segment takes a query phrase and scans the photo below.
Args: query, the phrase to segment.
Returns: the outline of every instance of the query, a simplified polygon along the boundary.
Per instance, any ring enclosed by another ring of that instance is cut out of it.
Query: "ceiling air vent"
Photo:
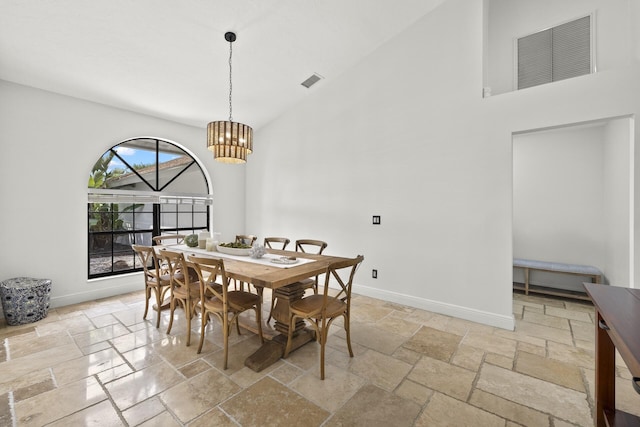
[[[301,83],[301,85],[307,88],[309,88],[323,78],[319,75],[315,73],[314,74]]]

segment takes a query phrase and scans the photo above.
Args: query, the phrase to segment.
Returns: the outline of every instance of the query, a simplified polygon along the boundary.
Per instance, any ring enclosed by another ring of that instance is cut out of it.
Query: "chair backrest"
[[[152,246],[136,245],[130,245],[134,251],[138,256],[141,262],[145,276],[145,282],[149,279],[153,279],[154,280],[160,277],[160,264],[157,256]]]
[[[325,242],[320,240],[306,239],[296,240],[296,251],[299,252],[322,254],[324,250],[328,244]],[[310,252],[313,248],[316,252]]]
[[[194,255],[189,255],[189,263],[194,269],[198,277],[200,284],[200,299],[215,297],[222,302],[224,311],[227,311],[229,302],[228,297],[228,291],[229,279],[226,275],[223,260],[209,257],[201,257]]]
[[[353,280],[358,267],[364,259],[364,256],[358,255],[356,258],[344,260],[332,263],[327,268],[325,276],[323,295],[324,299],[323,310],[326,310],[327,301],[331,298],[339,299],[347,303],[347,310],[350,309],[351,292],[352,290]],[[329,296],[328,292],[330,283],[336,283],[339,285],[337,294]]]
[[[236,243],[243,243],[248,245],[253,246],[253,244],[256,240],[258,236],[252,235],[236,235]]]
[[[166,235],[154,236],[152,239],[155,244],[158,245],[183,244],[186,236],[181,234],[170,234]]]
[[[157,255],[167,267],[171,278],[171,285],[172,289],[175,287],[188,287],[194,278],[189,272],[189,269],[185,258],[182,252],[167,250],[169,249],[161,249],[156,252]],[[178,270],[182,274],[177,274]]]
[[[273,249],[279,249],[284,250],[289,243],[290,243],[290,239],[289,238],[281,237],[266,237],[264,240],[264,246]],[[282,244],[274,248],[272,245],[274,243],[278,243]]]

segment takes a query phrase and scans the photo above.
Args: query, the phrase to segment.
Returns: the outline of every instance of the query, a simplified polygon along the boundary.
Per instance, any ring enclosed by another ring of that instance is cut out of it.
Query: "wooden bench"
[[[525,282],[523,286],[514,283],[514,289],[524,290],[526,296],[531,292],[567,297],[585,300],[591,300],[587,295],[561,289],[553,288],[530,288],[530,271],[532,270],[581,276],[590,278],[592,283],[602,283],[602,272],[597,268],[592,266],[533,260],[526,259],[514,258],[513,263],[513,268],[522,268],[524,271]]]

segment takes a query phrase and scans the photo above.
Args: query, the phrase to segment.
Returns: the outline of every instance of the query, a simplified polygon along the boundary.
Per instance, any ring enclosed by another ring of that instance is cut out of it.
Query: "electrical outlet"
[[[376,225],[380,225],[381,223],[381,217],[378,215],[374,215],[373,218],[373,224]]]
[[[372,278],[377,279],[377,269],[373,269],[372,272]]]

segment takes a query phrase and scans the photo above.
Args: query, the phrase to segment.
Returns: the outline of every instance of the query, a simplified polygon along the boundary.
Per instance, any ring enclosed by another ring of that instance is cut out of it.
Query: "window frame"
[[[163,234],[189,234],[210,229],[212,196],[208,194],[184,194],[165,191],[177,178],[190,168],[197,167],[202,175],[204,185],[208,193],[210,188],[206,173],[194,156],[179,145],[161,138],[143,137],[127,139],[113,146],[104,152],[100,159],[110,152],[137,176],[140,183],[146,185],[151,191],[88,187],[87,216],[87,276],[89,280],[106,277],[112,277],[143,270],[140,262],[131,248],[131,244],[153,244],[152,237]],[[149,165],[155,167],[155,185],[149,182],[116,151],[118,147],[137,140],[155,141],[155,165]],[[163,162],[159,161],[160,143],[172,145],[183,156],[187,156],[192,160],[165,183],[160,186],[160,173]],[[135,206],[139,204],[145,206],[147,215],[150,215],[151,227],[137,228],[135,223],[136,219],[135,208],[131,210],[130,228],[125,229],[114,227],[114,221],[121,220],[120,215],[125,210],[114,212],[115,205]],[[104,259],[111,258],[109,271],[95,271],[92,267],[92,261],[101,258],[95,248],[95,238],[99,236],[106,236],[102,239]],[[93,208],[97,205],[104,210],[105,223],[109,223],[104,230],[91,230],[91,226],[96,223]],[[167,212],[175,215],[175,221],[171,226],[163,225],[163,207],[176,206]],[[118,268],[118,256],[133,261],[126,264],[129,268]],[[117,243],[117,239],[122,236],[127,236],[128,244]],[[183,224],[186,216],[188,225]],[[205,223],[201,224],[203,215]]]

